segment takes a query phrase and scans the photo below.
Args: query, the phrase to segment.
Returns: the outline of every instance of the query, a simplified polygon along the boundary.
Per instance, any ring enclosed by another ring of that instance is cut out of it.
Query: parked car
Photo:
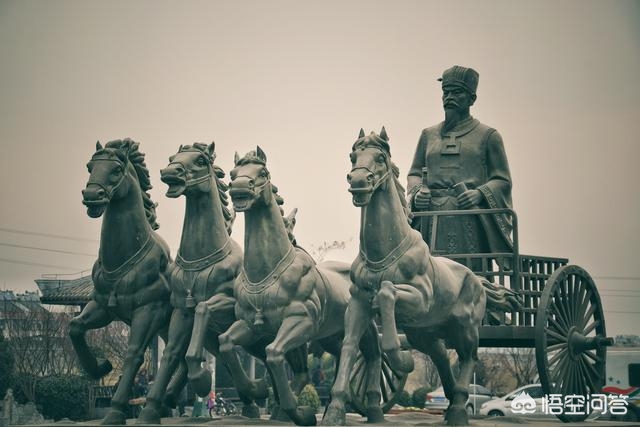
[[[466,405],[467,412],[470,414],[475,414],[477,409],[484,403],[497,397],[489,390],[481,385],[471,384],[469,387],[469,398]],[[426,395],[424,408],[429,411],[434,412],[444,412],[449,405],[449,401],[445,396],[443,388],[440,387]]]
[[[542,403],[544,396],[544,392],[540,384],[530,384],[521,387],[509,393],[502,397],[485,402],[480,407],[479,415],[498,416],[519,416],[538,417],[542,416],[549,417],[554,417],[553,415],[545,414],[542,409]],[[535,411],[532,406],[527,413],[512,412],[512,404],[515,398],[521,395],[524,391],[535,403]]]

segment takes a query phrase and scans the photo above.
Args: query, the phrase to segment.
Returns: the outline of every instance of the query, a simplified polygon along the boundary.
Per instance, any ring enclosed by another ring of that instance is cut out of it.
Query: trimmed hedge
[[[64,418],[68,418],[72,420],[85,420],[89,418],[89,403],[91,383],[88,379],[80,376],[68,375],[70,376],[53,376],[42,378],[38,383],[36,387],[36,401],[38,406],[42,408],[42,414],[45,418],[57,420]]]

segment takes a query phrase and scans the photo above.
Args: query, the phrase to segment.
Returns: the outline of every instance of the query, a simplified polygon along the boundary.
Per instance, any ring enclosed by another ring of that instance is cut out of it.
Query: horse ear
[[[103,149],[103,148],[99,140],[96,143],[96,151],[99,151]]]
[[[181,143],[178,150],[178,152],[182,151],[183,147],[183,146]]]
[[[236,150],[234,157],[234,165],[238,165],[239,161],[240,161],[240,157],[237,151]]]
[[[213,156],[215,151],[215,143],[213,140],[210,145],[207,147],[209,155]]]
[[[267,159],[266,155],[263,151],[259,146],[257,146],[256,153],[259,159],[260,159],[266,163]]]
[[[298,209],[296,208],[294,208],[286,217],[286,221],[289,225],[292,230],[295,225],[296,223],[295,217],[297,213]]]
[[[383,126],[380,133],[380,136],[383,140],[388,141],[388,138],[386,130],[384,126]]]
[[[358,139],[360,139],[364,137],[365,137],[365,132],[363,128],[361,128],[358,136]]]

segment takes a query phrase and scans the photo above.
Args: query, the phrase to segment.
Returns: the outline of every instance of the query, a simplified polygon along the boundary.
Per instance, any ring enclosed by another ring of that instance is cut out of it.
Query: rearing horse
[[[92,278],[95,289],[92,299],[78,316],[71,321],[70,336],[81,365],[90,376],[97,379],[111,371],[112,367],[108,360],[97,360],[85,339],[86,331],[103,327],[115,320],[121,320],[130,326],[129,340],[121,379],[112,399],[112,407],[103,420],[103,424],[125,424],[129,397],[135,375],[143,361],[144,352],[156,334],[166,337],[166,329],[171,311],[169,303],[169,287],[165,276],[170,259],[169,248],[165,242],[154,230],[158,228],[155,218],[155,206],[146,191],[150,189],[149,174],[144,161],[144,154],[138,150],[139,144],[129,139],[109,141],[104,148],[97,142],[96,151],[87,165],[90,176],[85,188],[82,192],[88,215],[93,218],[103,217],[100,242],[99,256],[93,267]]]
[[[347,305],[351,283],[348,276],[348,266],[340,263],[325,263],[317,265],[310,255],[290,240],[279,204],[284,203],[271,183],[264,153],[259,147],[241,158],[236,154],[234,169],[230,173],[230,193],[235,211],[245,213],[245,255],[242,273],[236,280],[234,291],[237,299],[236,312],[238,319],[220,338],[220,351],[225,360],[232,355],[234,345],[249,347],[256,341],[266,342],[266,362],[274,383],[274,391],[278,397],[280,407],[297,425],[316,425],[315,414],[307,407],[299,407],[288,383],[285,367],[285,354],[314,340],[326,351],[338,357],[344,332],[344,316]],[[364,327],[363,353],[372,360],[380,360],[375,324],[368,322]],[[236,382],[238,390],[242,390],[248,385]],[[379,380],[379,370],[375,379]]]
[[[410,372],[413,368],[413,361],[409,351],[402,351],[396,325],[401,326],[411,346],[430,356],[437,368],[450,404],[445,416],[449,425],[466,425],[468,421],[465,408],[479,344],[479,330],[487,301],[492,309],[512,310],[513,293],[507,289],[496,290],[496,286],[472,273],[467,267],[443,257],[434,257],[419,233],[408,224],[404,190],[398,180],[399,169],[392,163],[387,135],[384,127],[379,135],[372,133],[366,137],[362,129],[350,155],[352,168],[347,177],[355,206],[361,208],[360,253],[352,264],[351,273],[355,286],[349,306],[350,315],[347,319],[345,343],[357,341],[362,330],[360,325],[369,321],[379,311],[382,328],[382,349],[387,355],[391,366],[398,371]],[[345,398],[348,394],[348,378],[353,366],[353,356],[349,355],[350,347],[344,345],[336,381],[332,389],[332,399],[323,421],[325,425],[345,424]],[[456,350],[460,364],[460,374],[456,381],[453,375],[444,342]],[[502,292],[503,299],[494,298]],[[485,292],[485,286],[492,292]]]

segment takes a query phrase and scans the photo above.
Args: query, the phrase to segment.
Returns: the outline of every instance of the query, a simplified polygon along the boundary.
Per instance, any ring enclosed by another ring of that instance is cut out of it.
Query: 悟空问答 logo
[[[511,409],[513,413],[522,414],[530,414],[535,412],[536,408],[536,402],[527,392],[523,391],[512,400],[511,405]]]

